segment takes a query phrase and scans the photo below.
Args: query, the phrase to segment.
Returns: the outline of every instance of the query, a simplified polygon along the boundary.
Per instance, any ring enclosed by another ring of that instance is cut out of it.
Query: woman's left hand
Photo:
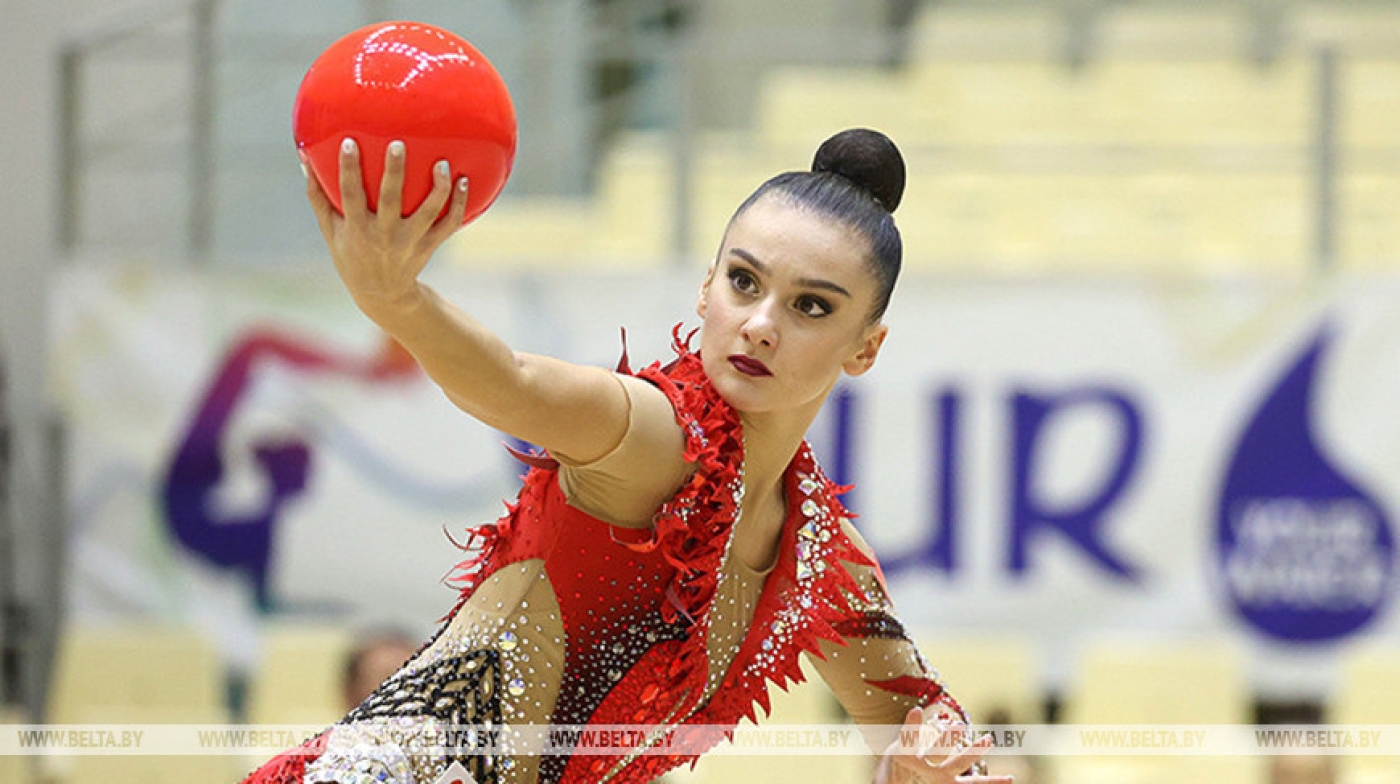
[[[877,767],[874,779],[875,784],[947,784],[955,781],[961,784],[1012,784],[1013,778],[1008,775],[990,775],[967,773],[991,748],[991,736],[985,736],[966,746],[960,744],[969,729],[960,720],[940,721],[935,713],[915,708],[908,713],[900,734],[886,750]],[[914,737],[918,740],[912,747],[903,743],[905,739]],[[943,753],[951,747],[955,748],[951,753]]]

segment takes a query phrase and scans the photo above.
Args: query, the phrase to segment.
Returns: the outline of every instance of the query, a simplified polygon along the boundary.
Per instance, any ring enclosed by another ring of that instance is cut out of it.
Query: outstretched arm
[[[506,343],[418,278],[434,252],[460,227],[465,210],[468,184],[464,178],[452,184],[445,164],[434,168],[434,188],[420,208],[406,218],[401,216],[405,151],[402,143],[389,144],[376,214],[367,207],[358,147],[348,138],[340,154],[340,176],[343,216],[336,212],[315,177],[308,177],[308,196],[338,273],[357,306],[410,352],[455,405],[488,425],[582,463],[609,452],[622,438],[628,426],[629,401],[617,379],[605,370],[512,351]]]

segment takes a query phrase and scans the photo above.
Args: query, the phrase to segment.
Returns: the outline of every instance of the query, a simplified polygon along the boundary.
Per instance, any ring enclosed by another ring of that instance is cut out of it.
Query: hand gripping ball
[[[406,143],[403,213],[408,215],[418,208],[432,189],[432,167],[438,160],[449,160],[453,182],[464,175],[470,182],[464,224],[482,214],[502,191],[513,164],[517,138],[515,113],[505,84],[490,62],[468,42],[446,30],[420,23],[386,22],[358,29],[330,45],[308,69],[296,96],[293,114],[293,135],[298,150],[338,211],[342,211],[338,156],[343,139],[350,136],[358,143],[368,206],[376,210],[386,147],[394,139]]]

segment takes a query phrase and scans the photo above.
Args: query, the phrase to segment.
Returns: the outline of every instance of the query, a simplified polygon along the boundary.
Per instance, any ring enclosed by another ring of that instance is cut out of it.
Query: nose
[[[777,346],[777,321],[773,311],[774,305],[772,299],[764,299],[754,305],[742,327],[742,335],[749,344],[771,349]]]

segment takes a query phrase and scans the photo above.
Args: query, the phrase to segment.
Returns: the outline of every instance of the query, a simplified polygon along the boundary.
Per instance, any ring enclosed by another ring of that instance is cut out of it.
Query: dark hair
[[[810,172],[787,172],[769,179],[742,203],[735,213],[735,218],[766,195],[777,193],[797,205],[836,219],[868,240],[871,250],[869,262],[878,284],[876,301],[870,317],[871,322],[880,320],[888,305],[902,264],[902,241],[892,214],[901,201],[905,183],[904,161],[896,145],[885,134],[869,129],[849,129],[830,137],[817,149]]]

